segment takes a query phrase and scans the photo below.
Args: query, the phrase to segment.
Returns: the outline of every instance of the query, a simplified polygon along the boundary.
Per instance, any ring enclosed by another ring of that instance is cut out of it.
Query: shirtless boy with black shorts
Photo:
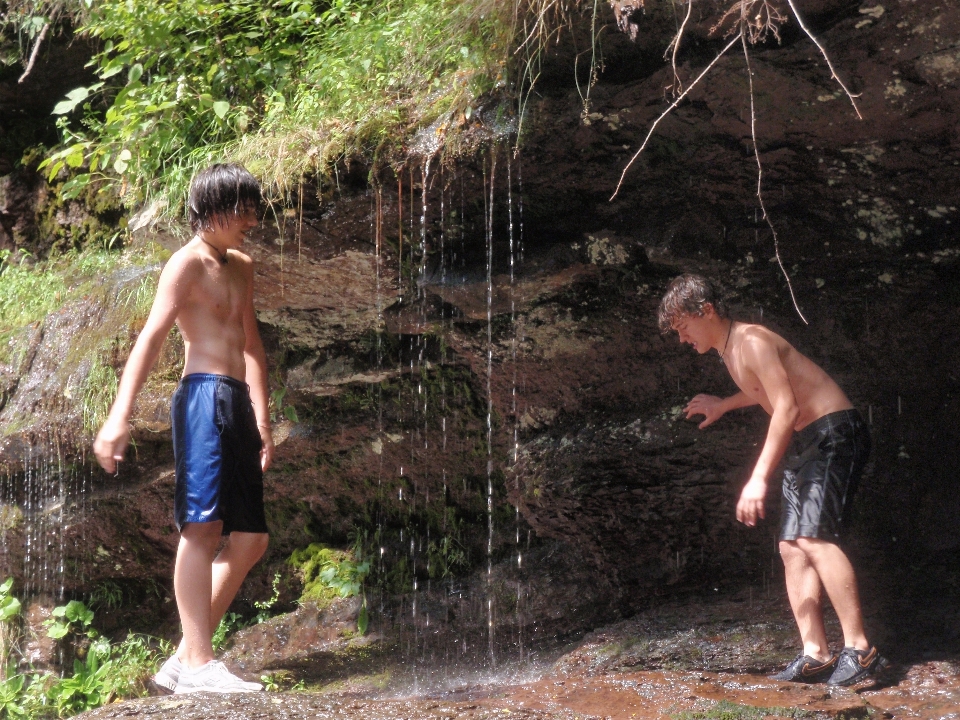
[[[658,319],[661,332],[676,331],[681,342],[691,344],[700,355],[714,348],[741,392],[725,399],[700,393],[685,408],[686,416],[704,415],[699,427],[706,428],[728,411],[758,404],[772,417],[759,459],[741,493],[736,510],[736,519],[751,527],[765,515],[764,501],[769,481],[782,457],[787,454],[782,485],[783,503],[779,549],[784,563],[788,596],[802,639],[803,651],[774,679],[848,686],[861,681],[885,663],[866,639],[854,570],[838,542],[871,445],[867,427],[840,387],[819,367],[775,333],[763,326],[731,320],[714,286],[703,277],[687,274],[672,280],[660,305]],[[829,650],[823,619],[822,590],[827,594],[839,618],[844,637],[844,649],[835,657]]]
[[[248,572],[266,550],[268,539],[263,502],[263,472],[271,462],[273,447],[269,419],[265,353],[259,336],[253,304],[253,268],[251,259],[238,251],[248,231],[257,225],[262,193],[254,176],[238,165],[215,164],[199,173],[192,182],[188,202],[190,225],[196,236],[169,259],[161,274],[150,314],[124,369],[115,402],[94,443],[94,452],[103,469],[114,472],[130,440],[129,420],[136,395],[146,379],[172,326],[176,323],[185,344],[184,370],[171,404],[176,472],[175,521],[181,534],[174,572],[174,589],[184,635],[176,653],[161,668],[154,681],[162,689],[177,692],[248,692],[261,690],[261,685],[241,680],[214,658],[211,637]],[[220,553],[215,553],[224,535],[227,539]]]

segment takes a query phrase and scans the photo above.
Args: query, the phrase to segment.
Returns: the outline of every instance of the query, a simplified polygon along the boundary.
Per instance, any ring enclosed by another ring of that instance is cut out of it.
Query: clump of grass
[[[118,370],[135,338],[135,330],[147,317],[155,291],[159,265],[165,253],[159,246],[148,245],[135,254],[101,249],[73,251],[36,262],[28,256],[21,256],[16,262],[9,253],[0,254],[0,363],[16,373],[26,371],[21,366],[31,335],[30,326],[38,327],[52,314],[74,312],[72,306],[94,303],[101,308],[102,318],[96,326],[67,337],[66,362],[56,371],[61,379],[65,409],[73,408],[82,431],[92,433],[101,425],[115,396],[118,383]],[[17,432],[26,418],[9,418],[3,433]]]
[[[246,163],[281,202],[304,175],[328,175],[338,162],[356,157],[387,164],[401,162],[407,138],[430,125],[441,144],[469,125],[476,110],[493,95],[516,98],[533,84],[540,48],[570,10],[584,4],[581,0],[334,0],[318,3],[305,0],[237,0],[227,4],[205,0],[187,0],[172,4],[163,0],[103,0],[93,5],[80,33],[97,39],[103,49],[93,60],[99,80],[91,86],[73,90],[54,112],[63,115],[64,146],[46,160],[49,177],[73,173],[63,192],[76,197],[88,183],[101,179],[114,180],[128,205],[163,199],[170,215],[178,213],[190,179],[199,167],[226,157]]]

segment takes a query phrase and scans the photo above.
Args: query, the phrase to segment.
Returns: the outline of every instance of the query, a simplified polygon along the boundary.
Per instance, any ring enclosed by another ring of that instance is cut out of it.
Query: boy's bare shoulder
[[[173,253],[167,261],[164,267],[163,273],[168,275],[173,274],[179,276],[202,272],[202,260],[192,243],[188,243]]]
[[[230,249],[229,254],[230,261],[236,261],[244,267],[252,267],[253,261],[250,256],[236,249]]]

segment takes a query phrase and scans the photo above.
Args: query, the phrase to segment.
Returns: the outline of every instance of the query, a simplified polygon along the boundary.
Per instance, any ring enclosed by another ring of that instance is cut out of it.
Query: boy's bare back
[[[223,264],[202,254],[196,246],[199,240],[195,239],[172,256],[164,272],[170,272],[171,296],[169,300],[158,293],[156,302],[172,302],[175,306],[175,322],[184,340],[185,350],[184,375],[195,373],[212,373],[230,376],[245,382],[246,363],[244,357],[246,338],[246,324],[252,320],[247,310],[252,308],[253,265],[249,257],[237,251],[229,251],[229,263]]]

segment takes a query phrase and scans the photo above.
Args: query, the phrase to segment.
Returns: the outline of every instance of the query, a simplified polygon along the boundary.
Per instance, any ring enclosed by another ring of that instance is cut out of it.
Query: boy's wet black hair
[[[670,331],[674,322],[683,315],[702,316],[705,303],[710,303],[721,318],[727,317],[727,308],[716,285],[706,278],[696,274],[684,274],[671,281],[661,301],[658,312],[658,324],[661,332],[666,333]]]
[[[192,231],[211,230],[214,225],[223,225],[233,216],[239,216],[251,211],[260,216],[262,207],[261,190],[258,182],[251,173],[239,164],[216,163],[206,168],[193,177],[188,198],[188,217]]]

